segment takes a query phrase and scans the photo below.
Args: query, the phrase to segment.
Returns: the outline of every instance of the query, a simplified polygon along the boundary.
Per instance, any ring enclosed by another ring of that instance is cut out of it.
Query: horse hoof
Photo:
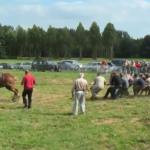
[[[15,102],[19,101],[20,96],[17,96],[13,97],[12,101]]]

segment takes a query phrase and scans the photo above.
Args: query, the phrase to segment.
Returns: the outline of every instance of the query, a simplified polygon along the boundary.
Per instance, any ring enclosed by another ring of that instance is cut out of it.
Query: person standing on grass
[[[137,63],[136,61],[135,65],[137,72],[135,73],[139,75],[141,66],[141,64],[137,59]]]
[[[102,76],[101,75],[100,71],[99,73],[98,71],[97,76],[94,80],[93,85],[90,89],[92,94],[91,100],[93,100],[97,99],[97,95],[100,90],[104,89],[104,85],[106,84],[106,79]]]
[[[21,85],[24,85],[24,89],[22,93],[23,100],[24,108],[27,107],[30,109],[31,108],[32,98],[33,87],[36,82],[34,77],[30,74],[29,75],[29,70],[26,70],[25,73],[25,75],[22,80]],[[28,95],[28,104],[27,102],[26,95]]]
[[[79,74],[79,78],[74,81],[71,91],[72,96],[73,98],[75,94],[75,98],[73,108],[73,115],[77,116],[78,114],[78,102],[80,103],[81,113],[84,114],[85,114],[85,103],[86,95],[86,91],[89,91],[88,87],[88,83],[87,80],[84,79],[84,75],[85,74],[81,73]]]
[[[143,60],[142,64],[141,68],[142,66],[142,73],[146,73],[147,71],[148,64],[147,64],[145,60]]]
[[[128,60],[126,58],[125,61],[123,65],[122,71],[125,72],[127,72],[128,64]]]
[[[131,73],[130,71],[131,75],[132,77],[135,73],[135,61],[133,59],[131,62]]]
[[[101,71],[100,69],[101,72],[105,73],[106,66],[107,64],[105,60],[104,59],[101,65]]]

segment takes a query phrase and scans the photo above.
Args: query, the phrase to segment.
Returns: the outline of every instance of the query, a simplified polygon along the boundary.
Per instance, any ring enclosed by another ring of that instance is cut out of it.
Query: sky
[[[150,0],[0,0],[0,23],[3,25],[10,25],[15,28],[20,24],[24,29],[31,28],[35,24],[41,27],[46,31],[50,25],[57,28],[61,28],[66,27],[76,29],[80,21],[85,29],[89,29],[93,21],[97,23],[100,28],[100,32],[102,33],[106,25],[110,22],[114,24],[116,30],[122,30],[128,32],[131,37],[136,38],[141,38],[146,35],[150,34]]]

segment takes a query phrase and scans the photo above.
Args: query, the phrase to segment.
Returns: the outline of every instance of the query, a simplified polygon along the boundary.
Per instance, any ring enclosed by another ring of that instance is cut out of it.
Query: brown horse
[[[4,87],[9,90],[13,92],[14,92],[14,97],[13,95],[12,101],[16,101],[20,98],[19,97],[18,89],[15,88],[16,84],[16,78],[9,73],[0,73],[0,88]]]

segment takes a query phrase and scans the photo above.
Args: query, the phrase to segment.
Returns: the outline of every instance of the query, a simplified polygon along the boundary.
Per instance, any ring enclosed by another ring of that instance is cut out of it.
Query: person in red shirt
[[[22,80],[21,85],[24,85],[24,89],[22,93],[23,100],[24,106],[24,108],[28,106],[28,108],[31,108],[32,98],[33,87],[36,82],[34,77],[30,74],[29,75],[29,70],[26,70],[25,73],[25,75]],[[28,104],[27,102],[26,95],[28,95]]]
[[[102,62],[102,65],[106,66],[107,64],[105,60]]]
[[[107,64],[105,60],[104,59],[101,65],[101,69],[100,67],[101,70],[100,71],[104,73],[105,73],[106,66]]]
[[[140,72],[141,65],[139,61],[138,60],[135,64],[135,66],[137,70],[137,74],[141,73]]]

